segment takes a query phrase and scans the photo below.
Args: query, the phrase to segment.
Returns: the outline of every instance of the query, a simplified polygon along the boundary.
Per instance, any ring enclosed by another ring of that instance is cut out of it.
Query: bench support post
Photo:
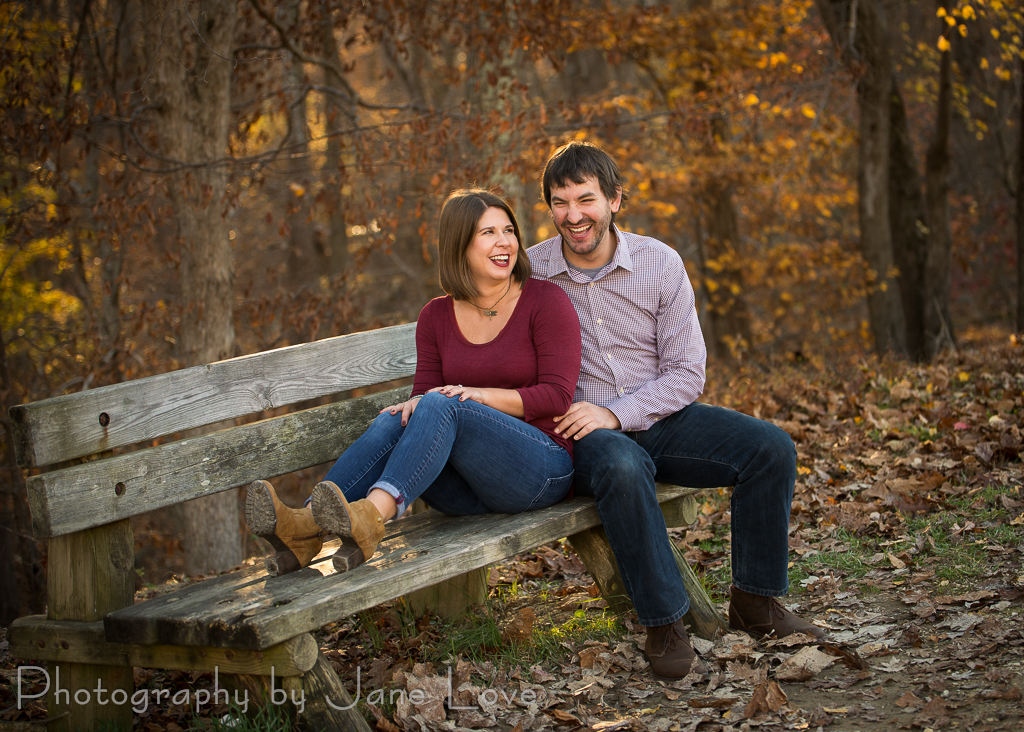
[[[229,687],[237,693],[245,692],[254,710],[265,704],[286,705],[289,717],[295,720],[299,729],[320,732],[327,730],[342,732],[371,732],[371,728],[361,714],[331,665],[322,653],[318,653],[316,661],[311,669],[300,676],[278,678],[275,682],[275,689],[270,689],[270,678],[265,676],[241,675],[226,675],[225,680]],[[299,715],[294,700],[299,700],[303,710]]]
[[[47,588],[48,600],[47,618],[53,620],[100,621],[107,613],[132,605],[134,597],[134,540],[130,520],[125,519],[103,526],[49,539]],[[131,667],[90,664],[50,664],[50,685],[47,697],[47,713],[50,718],[59,717],[48,725],[49,730],[71,731],[90,728],[98,721],[127,731],[132,727],[132,705],[110,703],[114,690],[123,690],[129,698],[134,690],[133,671]]]
[[[607,601],[609,610],[618,616],[634,609],[627,593],[613,552],[608,542],[604,527],[598,526],[572,535],[568,539],[573,550],[579,557],[595,581],[603,598]]]
[[[414,614],[419,617],[429,610],[442,618],[448,618],[465,612],[472,606],[481,604],[486,601],[488,584],[488,569],[484,567],[443,581],[435,585],[408,593],[405,597]]]
[[[621,614],[634,609],[625,589],[618,566],[603,527],[599,526],[573,535],[569,539],[573,549],[587,568],[613,613]],[[697,635],[712,640],[719,634],[727,631],[728,625],[709,598],[704,588],[675,544],[670,542],[687,593],[690,599],[690,607],[684,619]],[[686,496],[676,504],[662,504],[667,517],[679,518],[689,523],[695,519],[696,503],[691,496]]]

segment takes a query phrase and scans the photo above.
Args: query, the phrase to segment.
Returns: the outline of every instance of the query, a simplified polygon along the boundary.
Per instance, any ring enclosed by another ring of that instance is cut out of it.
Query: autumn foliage
[[[185,276],[202,237],[183,234],[182,204],[210,211],[229,242],[231,353],[246,353],[414,319],[425,300],[439,294],[434,257],[436,216],[440,201],[455,187],[476,183],[503,191],[519,214],[527,246],[553,234],[539,191],[538,172],[554,147],[572,137],[603,145],[620,163],[632,194],[622,227],[659,237],[681,252],[695,286],[714,371],[727,363],[769,371],[783,364],[857,363],[874,345],[866,299],[900,272],[873,272],[862,253],[858,212],[858,86],[865,70],[844,60],[813,1],[617,3],[570,0],[540,3],[412,1],[369,4],[335,0],[156,3],[65,1],[0,3],[0,359],[4,412],[11,405],[178,368],[197,357],[190,336],[214,316]],[[895,83],[904,100],[918,174],[936,127],[943,53],[952,60],[948,218],[952,239],[949,332],[977,325],[1013,328],[1016,296],[1020,52],[1020,13],[1016,3],[907,1],[887,17]],[[200,160],[194,147],[174,147],[159,68],[170,55],[194,95],[206,93],[213,68],[227,71],[229,101],[213,111],[227,131],[224,148]],[[4,447],[13,535],[28,535],[21,480],[8,444]],[[795,396],[763,393],[735,406],[769,418],[792,409]],[[221,8],[234,17],[228,53],[212,52],[202,36]],[[7,537],[28,567],[38,560],[31,542]],[[821,407],[830,412],[860,409],[845,402]],[[787,418],[798,434],[816,424]]]

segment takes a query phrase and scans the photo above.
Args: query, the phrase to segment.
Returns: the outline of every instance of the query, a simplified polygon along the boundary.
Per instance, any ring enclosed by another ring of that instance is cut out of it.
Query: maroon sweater
[[[510,320],[493,340],[484,344],[471,344],[462,334],[457,324],[452,297],[448,296],[437,298],[427,303],[420,313],[416,329],[417,365],[412,396],[420,395],[435,387],[461,384],[474,387],[516,389],[522,397],[525,412],[524,420],[550,436],[572,455],[572,443],[554,432],[555,424],[552,418],[565,413],[572,402],[581,366],[581,335],[578,317],[568,297],[560,287],[550,282],[531,278],[524,284],[522,293]]]

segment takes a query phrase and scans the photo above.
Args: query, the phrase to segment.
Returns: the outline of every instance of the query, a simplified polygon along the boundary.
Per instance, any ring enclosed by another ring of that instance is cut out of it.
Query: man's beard
[[[577,243],[571,237],[571,233],[568,232],[569,226],[565,224],[556,227],[562,237],[563,243],[567,244],[572,251],[579,255],[587,255],[593,252],[602,242],[610,229],[611,221],[610,215],[608,218],[597,221],[588,218],[587,222],[591,223],[592,227],[590,231],[592,238],[583,242]]]

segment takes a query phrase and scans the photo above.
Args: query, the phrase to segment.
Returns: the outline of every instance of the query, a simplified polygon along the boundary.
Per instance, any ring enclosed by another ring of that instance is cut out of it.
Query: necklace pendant
[[[497,311],[493,310],[483,310],[483,314],[489,317],[492,317],[498,315]]]

